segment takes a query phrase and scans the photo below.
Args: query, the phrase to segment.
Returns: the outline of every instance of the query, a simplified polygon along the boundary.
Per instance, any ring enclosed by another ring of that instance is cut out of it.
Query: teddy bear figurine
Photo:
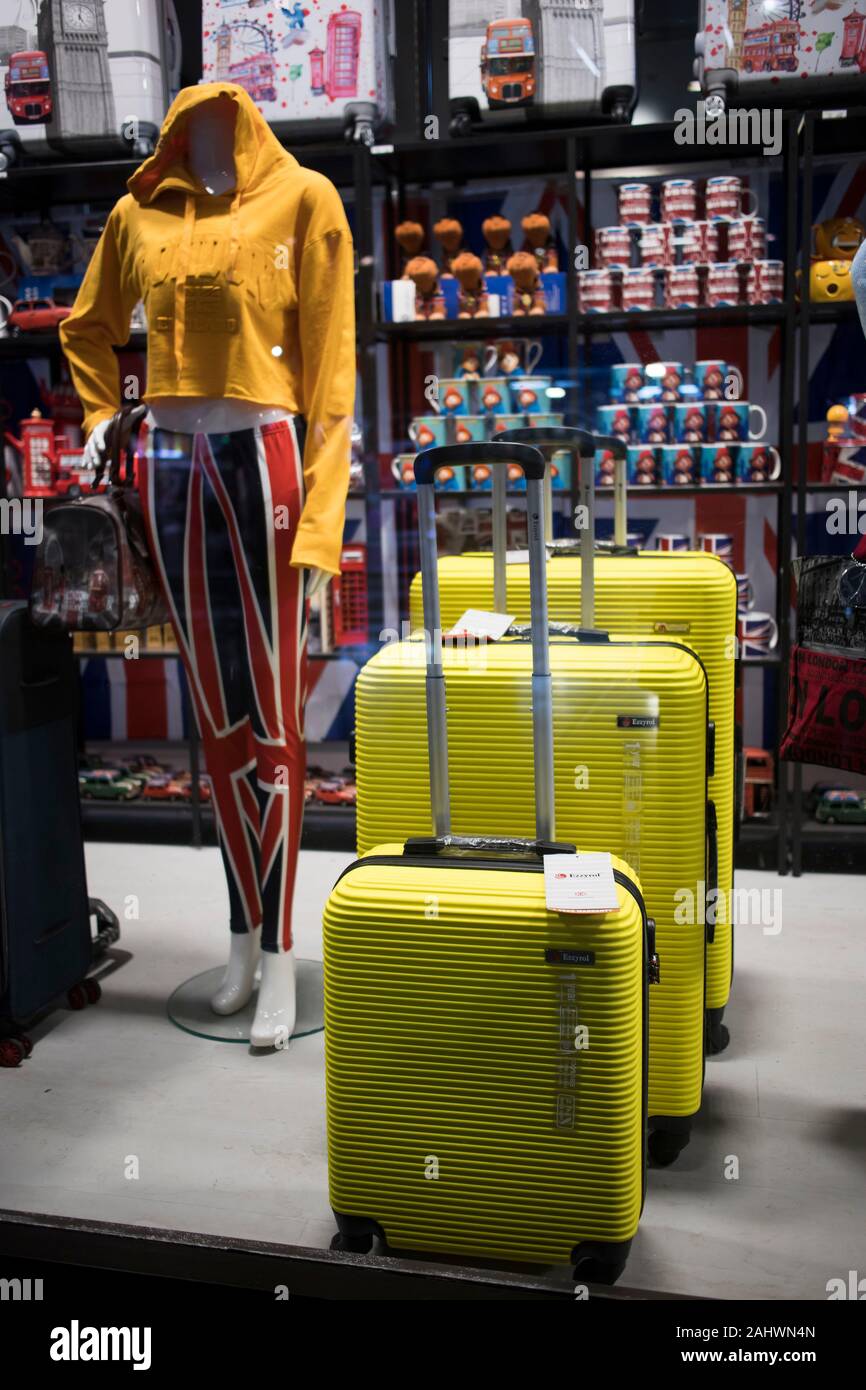
[[[535,257],[539,272],[558,271],[559,267],[558,253],[551,231],[550,219],[544,214],[537,212],[525,216],[520,223],[526,238],[522,249]]]
[[[495,275],[507,274],[506,263],[513,250],[510,239],[513,224],[506,218],[496,215],[483,220],[482,229],[486,244],[483,256],[484,273]]]
[[[487,290],[483,276],[481,259],[469,252],[463,252],[453,261],[453,273],[459,283],[458,304],[458,318],[489,317]]]
[[[433,233],[441,248],[441,265],[440,278],[454,278],[453,262],[465,249],[463,242],[463,225],[455,218],[442,218],[434,224]]]
[[[437,320],[445,318],[445,303],[438,278],[438,268],[431,258],[423,256],[416,256],[409,261],[406,268],[406,277],[414,282],[416,291],[415,320]]]
[[[544,315],[546,311],[545,295],[534,255],[522,251],[513,254],[507,261],[507,271],[513,281],[513,301],[512,312],[513,316]]]
[[[407,273],[408,264],[411,259],[420,255],[424,242],[425,236],[424,229],[421,224],[411,221],[403,221],[395,228],[395,236],[402,255],[402,265],[401,278],[406,279],[411,278]]]

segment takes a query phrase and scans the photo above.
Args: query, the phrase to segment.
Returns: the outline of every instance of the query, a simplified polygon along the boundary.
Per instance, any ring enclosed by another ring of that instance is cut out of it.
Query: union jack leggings
[[[201,732],[229,892],[231,930],[241,933],[262,929],[261,948],[277,953],[292,947],[291,910],[304,807],[305,750],[303,720],[306,691],[306,615],[304,571],[290,567],[291,550],[303,503],[303,421],[297,416],[245,430],[219,434],[183,434],[152,427],[139,438],[138,479],[151,551],[162,581]]]

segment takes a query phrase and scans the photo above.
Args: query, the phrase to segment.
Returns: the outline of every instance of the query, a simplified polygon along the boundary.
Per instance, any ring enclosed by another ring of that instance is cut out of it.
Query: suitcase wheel
[[[648,1153],[654,1167],[666,1167],[673,1163],[689,1142],[690,1133],[662,1129],[658,1129],[651,1132],[648,1139]]]
[[[608,1261],[592,1257],[586,1257],[573,1266],[573,1278],[575,1283],[592,1283],[609,1286],[614,1284],[619,1278],[625,1269],[627,1261],[623,1259]]]
[[[67,1002],[70,1009],[76,1011],[85,1008],[89,1001],[84,982],[80,982],[71,987],[67,994]]]
[[[97,980],[91,978],[87,978],[82,982],[87,998],[87,1002],[91,1005],[96,1004],[101,997],[102,993],[101,986]]]
[[[372,1248],[373,1240],[373,1234],[355,1235],[348,1235],[338,1232],[333,1237],[330,1244],[330,1250],[349,1253],[368,1254]]]
[[[718,1055],[726,1049],[730,1041],[730,1031],[721,1021],[715,1022],[708,1017],[707,1022],[705,1049],[708,1055]]]
[[[0,1067],[10,1068],[19,1066],[21,1062],[29,1053],[23,1040],[19,1038],[8,1038],[0,1040]]]

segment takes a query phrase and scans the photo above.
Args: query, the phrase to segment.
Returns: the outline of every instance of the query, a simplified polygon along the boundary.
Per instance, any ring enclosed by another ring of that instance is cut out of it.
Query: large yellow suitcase
[[[650,636],[666,635],[689,644],[704,665],[709,683],[710,717],[714,727],[714,771],[708,786],[718,819],[718,892],[713,939],[708,945],[706,983],[707,1051],[718,1052],[728,1043],[728,1032],[721,1019],[729,996],[733,963],[733,930],[730,916],[733,876],[735,798],[735,675],[737,588],[734,574],[723,561],[708,552],[639,552],[596,555],[595,608],[597,624],[608,631]],[[438,569],[443,623],[448,629],[467,608],[494,608],[494,561],[491,552],[440,558]],[[550,620],[579,621],[581,611],[581,561],[575,554],[552,553],[547,565]],[[525,563],[507,564],[507,611],[524,623],[529,617],[528,567]],[[413,580],[410,593],[410,616],[413,630],[422,626],[422,584],[420,574]],[[620,501],[617,519],[618,534],[625,539],[624,507]],[[624,448],[618,440],[603,441],[615,454]],[[541,431],[520,431],[520,439],[527,440]],[[625,487],[620,484],[617,499],[625,499]]]
[[[492,444],[489,460],[525,468],[533,566],[532,701],[524,709],[531,747],[525,750],[524,771],[536,790],[533,840],[486,836],[486,817],[469,838],[452,834],[443,649],[438,635],[429,644],[414,733],[424,728],[425,703],[434,838],[378,846],[344,872],[329,898],[324,917],[326,1080],[330,1196],[340,1230],[334,1247],[364,1251],[378,1235],[394,1248],[573,1265],[576,1278],[613,1281],[620,1273],[639,1220],[645,1187],[647,983],[659,972],[638,879],[628,866],[613,859],[615,911],[582,913],[550,911],[545,894],[544,857],[556,850],[553,805],[552,695],[543,586],[542,455],[532,449]],[[429,632],[438,634],[432,456],[416,460]],[[425,643],[412,643],[411,654],[425,654]]]

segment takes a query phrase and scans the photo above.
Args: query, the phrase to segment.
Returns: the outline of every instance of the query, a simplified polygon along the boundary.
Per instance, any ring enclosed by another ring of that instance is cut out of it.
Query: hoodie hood
[[[243,196],[262,186],[275,173],[285,174],[286,168],[298,168],[297,160],[283,148],[244,88],[230,82],[210,82],[182,89],[167,112],[154,154],[144,161],[128,181],[127,188],[140,204],[147,205],[163,190],[172,189],[195,195],[207,196],[187,166],[188,137],[186,128],[191,113],[205,103],[223,97],[230,99],[236,107],[234,150],[236,179],[235,192]]]

